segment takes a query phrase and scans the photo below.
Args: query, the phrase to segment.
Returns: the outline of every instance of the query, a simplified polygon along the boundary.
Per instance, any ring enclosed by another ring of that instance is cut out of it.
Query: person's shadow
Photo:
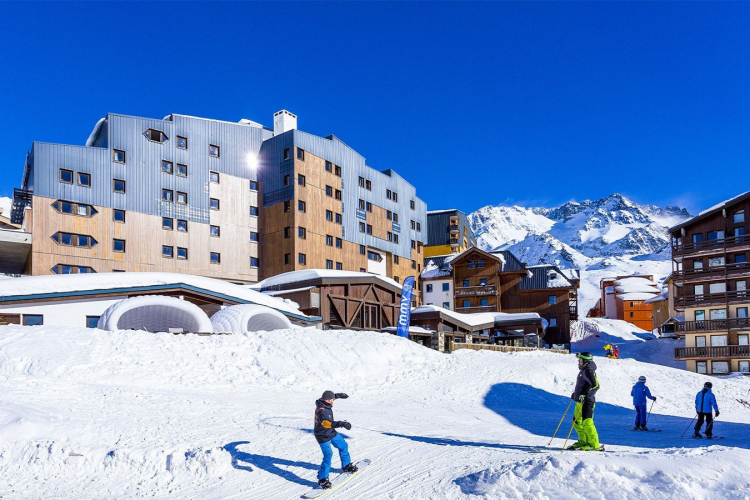
[[[317,486],[317,482],[311,481],[300,477],[294,473],[278,466],[284,466],[297,467],[317,471],[320,466],[312,463],[293,461],[280,458],[249,453],[241,450],[240,447],[244,445],[251,444],[247,441],[237,441],[226,444],[223,448],[232,455],[232,464],[234,468],[247,471],[253,471],[253,467],[267,471],[291,482],[312,488]]]

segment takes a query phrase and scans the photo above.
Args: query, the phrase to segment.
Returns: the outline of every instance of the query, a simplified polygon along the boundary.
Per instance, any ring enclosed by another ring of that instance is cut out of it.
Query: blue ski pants
[[[636,414],[635,426],[646,426],[647,420],[647,405],[640,405],[635,406]]]
[[[318,474],[318,480],[329,477],[333,452],[331,448],[331,445],[338,449],[342,467],[345,467],[352,461],[348,452],[348,445],[341,434],[337,434],[333,439],[320,444],[320,447],[323,454],[323,459]]]

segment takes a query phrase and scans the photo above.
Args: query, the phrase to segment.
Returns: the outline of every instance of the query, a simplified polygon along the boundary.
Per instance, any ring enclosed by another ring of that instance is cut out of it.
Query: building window
[[[171,218],[163,217],[162,220],[162,228],[166,230],[173,230],[173,219]]]
[[[64,214],[86,217],[91,217],[99,212],[90,205],[75,203],[62,200],[56,200],[51,206],[57,211]]]
[[[284,255],[284,264],[286,265],[290,265],[291,261],[291,254],[287,253],[285,254]]]
[[[215,237],[220,237],[220,226],[216,225],[210,225],[210,236]]]
[[[176,167],[176,174],[179,176],[183,177],[187,177],[188,173],[188,169],[187,165],[183,164],[177,164]]]
[[[298,237],[301,239],[306,239],[306,228],[302,227],[298,227]]]
[[[188,221],[186,220],[179,220],[178,218],[177,223],[177,230],[183,232],[188,232]]]
[[[410,208],[411,210],[415,210],[415,202],[414,200],[410,200]]]
[[[343,270],[343,264],[340,262],[336,262],[336,270]]]
[[[64,169],[60,168],[62,169],[59,169],[59,182],[63,183],[72,184],[73,184],[74,175],[72,170]]]
[[[149,141],[160,143],[164,143],[169,139],[164,132],[154,129],[148,129],[142,133]]]
[[[372,211],[372,204],[370,202],[366,202],[366,211],[371,213]]]
[[[285,160],[289,160],[290,158],[290,150],[289,148],[285,148],[283,152],[283,159]]]
[[[463,300],[462,305],[463,303],[462,307],[467,308],[471,307],[470,306],[470,300]]]
[[[339,177],[341,177],[341,167],[336,165],[335,164],[334,173],[335,175]]]
[[[291,185],[291,178],[290,174],[286,174],[283,178],[283,184],[286,188],[287,187]]]
[[[220,147],[216,145],[209,145],[209,156],[218,158],[219,156],[220,158]]]
[[[477,261],[476,260],[477,268],[484,268],[484,259],[479,259]],[[419,229],[419,223],[417,223],[418,231]]]
[[[366,247],[364,245],[360,245],[359,248],[359,253],[362,255],[366,255]]]
[[[162,247],[162,254],[163,258],[173,258],[173,252],[174,248],[172,246],[164,245]]]
[[[43,315],[39,315],[23,314],[23,326],[39,326],[43,325]]]
[[[332,173],[333,165],[331,162],[327,161],[325,161],[325,170]]]
[[[253,180],[250,180],[249,183],[249,189],[253,191],[257,191],[258,189],[258,182]]]
[[[298,211],[301,212],[306,212],[306,205],[305,201],[299,200],[298,201]]]
[[[368,224],[367,224],[366,233],[370,235],[372,235],[373,234],[373,230],[372,225]]]
[[[549,305],[555,305],[557,302],[557,298],[555,295],[551,295],[548,297],[548,301]]]
[[[462,286],[465,287],[469,287],[470,285],[470,281],[468,280],[463,280],[462,282]]]
[[[412,220],[410,221],[411,225],[411,229],[416,229],[416,221]]]
[[[398,234],[394,234],[393,238],[393,242],[397,244],[399,243],[399,236]]]
[[[169,174],[173,174],[173,163],[169,161],[163,160],[162,161],[162,172],[165,173]]]
[[[696,347],[706,347],[706,337],[704,336],[696,336],[695,340],[696,344]]]
[[[488,299],[481,299],[480,303],[482,307],[488,307]]]
[[[398,220],[399,222],[398,214],[394,212],[393,215],[393,222],[398,223]]]
[[[417,261],[413,260],[412,259],[411,264],[412,269],[416,269],[417,267],[416,262]]]
[[[333,246],[333,240],[334,242],[333,236],[330,235],[326,235],[326,245],[329,246]]]
[[[256,257],[250,257],[250,267],[253,268],[258,268],[259,266],[259,259]]]
[[[393,242],[393,234],[391,232],[387,232],[387,241],[391,242],[392,240]]]
[[[392,220],[392,212],[389,210],[387,210],[386,216],[387,220]]]
[[[83,247],[90,248],[97,244],[96,240],[91,236],[62,232],[58,232],[52,235],[52,240],[60,245],[67,246]]]
[[[735,263],[744,263],[746,262],[746,258],[745,254],[736,254],[734,259]]]
[[[291,202],[289,201],[284,201],[284,211],[285,213],[290,212],[291,208]]]
[[[220,182],[220,175],[219,173],[214,171],[210,171],[210,177],[209,175],[210,181],[211,183],[215,183],[219,184]]]
[[[358,179],[358,183],[359,187],[360,187],[364,188],[365,184],[365,180],[363,177],[359,176]]]
[[[259,215],[259,211],[258,207],[254,206],[251,206],[250,209],[250,215],[256,217]]]
[[[326,269],[333,269],[333,261],[331,260],[326,260]]]
[[[337,213],[335,215],[335,222],[338,224],[342,224],[342,218],[341,214]]]
[[[113,192],[118,193],[123,193],[123,195],[126,191],[126,184],[125,180],[113,179]]]
[[[325,188],[325,192],[326,196],[331,197],[333,197],[333,188],[330,186],[326,185]]]
[[[382,261],[382,257],[379,253],[371,251],[367,251],[367,258],[372,261],[376,262],[380,262]]]
[[[255,242],[259,242],[259,233],[254,231],[251,231],[250,234],[250,241]]]
[[[177,148],[180,149],[188,149],[188,145],[187,138],[179,136],[177,136]]]
[[[170,203],[174,201],[173,200],[174,194],[172,190],[166,189],[162,189],[162,201]]]
[[[365,187],[366,189],[371,191],[371,189],[372,185],[370,180],[366,180],[365,185]]]
[[[447,292],[451,291],[450,290],[450,284],[448,283],[443,283],[442,286],[442,291]]]
[[[305,160],[305,151],[299,148],[297,148],[297,159],[303,161]]]
[[[220,253],[216,252],[210,252],[210,263],[213,264],[220,264]]]
[[[187,197],[187,193],[178,191],[177,194],[177,203],[180,204],[187,204],[188,201]]]
[[[113,152],[113,161],[117,163],[122,163],[122,164],[126,163],[126,158],[125,151],[114,149]]]
[[[467,265],[468,269],[473,269],[475,268],[475,264],[474,260],[468,260],[468,264]]]
[[[306,265],[306,254],[302,253],[298,253],[298,263],[302,265]]]
[[[392,196],[393,192],[389,189],[386,190],[387,199],[390,200],[392,199]]]
[[[724,238],[724,231],[709,231],[707,234],[707,239],[708,241],[712,241],[719,240]]]
[[[333,212],[329,210],[326,210],[326,220],[330,222],[333,222]]]
[[[92,267],[84,266],[75,266],[62,264],[58,264],[50,270],[55,274],[90,274],[95,272]]]
[[[557,326],[557,322],[556,318],[552,317],[554,318],[549,318],[548,322],[550,327],[551,326],[555,327]]]
[[[289,239],[291,234],[291,227],[288,226],[284,228],[284,237],[285,239]]]
[[[480,279],[480,285],[485,286],[488,284],[488,280],[486,279]]]
[[[744,214],[744,210],[740,210],[740,211],[735,212],[733,218],[734,223],[743,223],[745,220]]]
[[[433,292],[433,285],[431,284],[427,284],[426,287],[426,292],[431,293]]]
[[[304,175],[300,174],[298,174],[298,185],[303,186],[303,187],[306,186],[306,179]]]
[[[394,281],[397,281],[395,282],[400,283],[400,279],[399,276],[394,276]]]
[[[100,317],[98,316],[86,316],[86,328],[94,328],[92,329],[98,328],[98,322]]]
[[[411,249],[416,249],[416,242],[415,240],[411,240]]]
[[[366,271],[366,269],[365,268],[361,268],[360,267],[359,272],[365,273]]]
[[[416,224],[416,230],[419,232],[421,232],[421,224],[422,223],[418,222]]]
[[[750,373],[750,361],[739,361],[738,366],[738,371],[741,373]]]
[[[87,173],[79,172],[78,175],[78,185],[84,187],[91,187],[91,175]]]
[[[188,256],[188,252],[187,248],[181,247],[177,247],[177,252],[176,256],[178,259],[187,260]]]
[[[343,248],[343,242],[342,238],[336,238],[335,241],[335,246],[340,249]]]
[[[696,364],[696,369],[697,373],[702,374],[706,374],[707,372],[707,362],[705,361],[697,361]]]
[[[113,211],[113,221],[123,223],[125,222],[125,216],[126,218],[125,211],[123,210],[116,209],[114,210]]]
[[[712,361],[712,374],[729,374],[729,361]]]
[[[443,302],[443,306],[441,306],[445,309],[451,310],[450,309],[450,303],[448,302]]]
[[[123,253],[126,251],[126,241],[121,239],[113,239],[113,250],[114,252]]]
[[[215,198],[210,198],[210,209],[213,210],[220,210],[220,200]]]
[[[393,258],[393,263],[397,265],[398,263],[399,265],[399,257],[398,255],[394,255]]]
[[[360,210],[364,210],[365,208],[365,201],[361,199],[359,199],[358,202],[358,207]]]

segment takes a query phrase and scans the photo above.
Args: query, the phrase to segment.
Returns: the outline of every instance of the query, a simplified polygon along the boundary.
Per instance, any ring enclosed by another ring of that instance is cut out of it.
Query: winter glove
[[[656,397],[653,397],[653,398],[654,403],[657,399]]]
[[[721,414],[719,413],[721,412],[717,411],[716,410],[715,417],[717,417]]]
[[[341,422],[337,422],[337,427],[342,427],[346,429],[346,430],[350,430],[352,426],[351,425],[349,422],[345,421],[339,421]]]
[[[582,403],[585,401],[585,395],[580,395],[578,399],[579,402]]]
[[[335,399],[347,399],[349,396],[347,394],[343,393],[336,393],[334,396]]]

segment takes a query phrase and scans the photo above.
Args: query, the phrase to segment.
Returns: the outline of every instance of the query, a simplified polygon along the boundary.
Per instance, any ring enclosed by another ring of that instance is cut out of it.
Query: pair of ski
[[[320,498],[326,495],[347,482],[360,473],[372,462],[368,459],[365,459],[356,463],[357,471],[353,473],[343,472],[330,479],[331,487],[327,489],[323,489],[319,487],[313,489],[301,497],[305,499],[311,499]]]

